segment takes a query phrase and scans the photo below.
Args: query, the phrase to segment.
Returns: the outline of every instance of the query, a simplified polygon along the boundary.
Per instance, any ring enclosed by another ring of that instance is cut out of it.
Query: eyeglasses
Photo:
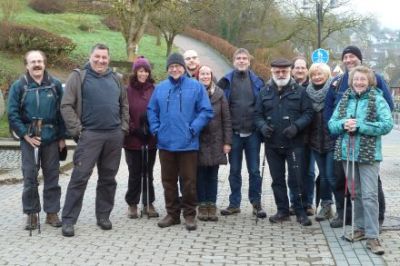
[[[197,59],[197,56],[193,56],[191,57],[187,57],[184,59],[188,61],[192,59],[193,60]]]

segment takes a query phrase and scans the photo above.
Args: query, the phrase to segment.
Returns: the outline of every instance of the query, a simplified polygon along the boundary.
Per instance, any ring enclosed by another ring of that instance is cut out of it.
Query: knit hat
[[[354,54],[362,63],[362,54],[360,50],[357,46],[348,46],[343,50],[342,55],[342,61],[345,54],[349,53]]]
[[[147,72],[151,72],[151,66],[148,60],[143,56],[138,56],[134,62],[133,61],[132,71],[135,72],[139,69],[143,67]]]
[[[174,53],[170,55],[167,60],[166,69],[172,64],[178,64],[182,66],[186,69],[186,65],[184,59],[182,55],[178,53]]]

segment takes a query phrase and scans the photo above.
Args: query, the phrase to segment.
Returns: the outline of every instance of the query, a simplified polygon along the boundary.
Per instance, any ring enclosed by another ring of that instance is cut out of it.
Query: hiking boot
[[[138,216],[138,211],[137,204],[133,204],[128,207],[128,215],[127,213],[128,218],[132,219],[136,219],[140,216]]]
[[[97,221],[97,225],[103,230],[111,230],[112,228],[112,224],[110,220],[108,219],[110,218],[99,218]]]
[[[72,224],[62,224],[62,235],[66,237],[70,237],[74,236],[74,225]]]
[[[159,217],[159,214],[155,209],[152,203],[150,203],[148,207],[148,213],[147,210],[147,205],[144,206],[143,213],[144,215],[148,215],[149,218],[154,218]]]
[[[45,223],[51,225],[53,227],[61,227],[62,225],[62,224],[59,218],[57,213],[47,213],[46,219]]]
[[[204,202],[203,202],[199,204],[198,210],[198,214],[197,218],[202,221],[208,221],[208,207],[206,203]]]
[[[346,239],[352,242],[355,242],[360,241],[366,239],[365,237],[365,233],[364,230],[358,229],[357,228],[354,232],[354,234],[353,239],[351,233],[346,236]]]
[[[336,214],[335,218],[330,221],[330,227],[333,228],[338,228],[343,227],[343,218],[341,216],[337,215]],[[346,220],[346,225],[351,225],[351,221],[350,219],[346,219],[347,221]]]
[[[196,230],[197,228],[197,226],[196,221],[194,216],[187,216],[189,217],[185,217],[185,226],[188,231]]]
[[[208,208],[208,220],[211,221],[218,221],[218,217],[216,213],[217,213],[217,208],[215,204],[216,203],[209,203]]]
[[[161,228],[169,227],[170,226],[180,224],[181,222],[179,218],[175,219],[169,215],[166,215],[163,219],[158,222],[157,225]]]
[[[38,226],[38,217],[36,213],[34,214],[29,214],[27,215],[27,219],[25,227],[25,230],[35,230]],[[32,218],[32,224],[31,221],[31,216]]]
[[[379,240],[380,239],[368,239],[366,243],[367,248],[371,250],[371,252],[377,255],[382,255],[384,254],[384,250]]]
[[[262,208],[261,204],[257,203],[255,204],[253,204],[253,215],[255,215],[259,218],[263,219],[267,217],[267,214],[266,213]]]
[[[269,221],[272,223],[280,223],[286,221],[290,221],[290,215],[282,213],[283,212],[278,212],[274,215],[269,217]]]
[[[298,214],[296,214],[296,218],[297,222],[301,224],[303,226],[311,226],[312,224],[311,220],[308,217],[305,212],[304,213]]]
[[[313,210],[312,206],[307,206],[305,209],[306,215],[309,216],[313,216],[315,213],[314,208]]]
[[[322,207],[319,212],[315,217],[315,220],[319,222],[322,221],[329,219],[333,217],[332,208],[331,210],[331,205],[325,205],[327,206],[322,206]]]
[[[289,214],[290,216],[294,216],[295,215],[295,211],[293,206],[290,206],[289,209]]]
[[[223,209],[220,211],[221,215],[226,216],[236,214],[241,212],[240,208],[232,207],[228,207],[225,209]]]

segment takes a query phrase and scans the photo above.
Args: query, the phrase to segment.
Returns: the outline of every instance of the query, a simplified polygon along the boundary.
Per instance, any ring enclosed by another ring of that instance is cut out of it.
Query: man
[[[153,135],[157,136],[160,161],[161,165],[161,177],[164,190],[165,203],[167,214],[162,220],[158,222],[158,226],[162,228],[168,227],[173,225],[180,224],[180,220],[181,206],[183,209],[183,214],[187,230],[196,230],[197,226],[195,218],[197,201],[196,186],[197,161],[199,146],[199,136],[202,129],[213,116],[213,110],[205,89],[197,80],[188,77],[185,70],[185,62],[183,56],[177,53],[173,53],[168,57],[166,66],[169,75],[167,79],[161,82],[157,85],[148,105],[148,118],[150,126],[150,130]],[[182,200],[180,203],[178,196],[178,176],[182,178],[183,187]]]
[[[200,61],[198,55],[198,53],[194,50],[188,50],[184,52],[183,56],[185,61],[185,65],[189,73],[190,77],[195,77],[198,75],[198,71],[200,67]]]
[[[89,61],[82,70],[73,71],[67,81],[64,95],[61,106],[61,111],[67,128],[71,136],[78,141],[74,156],[74,167],[68,187],[62,214],[62,234],[69,237],[74,235],[74,226],[81,210],[84,193],[95,164],[97,164],[98,176],[96,195],[96,211],[97,224],[102,230],[112,230],[112,224],[109,218],[113,207],[116,188],[116,182],[115,177],[119,169],[123,139],[128,129],[128,123],[129,117],[126,90],[122,88],[119,80],[109,67],[110,58],[109,49],[105,44],[96,44],[91,51]]]
[[[339,102],[348,87],[349,72],[356,67],[362,64],[362,54],[359,48],[355,46],[347,46],[342,53],[342,61],[345,68],[345,74],[336,76],[332,81],[325,100],[324,119],[327,123],[331,117],[336,106]],[[335,193],[337,213],[335,218],[330,223],[331,227],[335,228],[343,226],[344,197],[345,185],[345,173],[341,162],[335,160],[336,191]],[[383,93],[383,95],[389,105],[390,108],[393,112],[394,106],[393,101],[387,85],[381,75],[375,74],[377,81],[377,86]],[[379,222],[381,226],[384,220],[385,204],[384,194],[383,193],[381,180],[379,177],[378,182],[379,213]],[[351,201],[347,200],[347,206],[346,223],[350,223],[351,219]]]
[[[309,226],[311,223],[306,214],[301,197],[303,193],[304,160],[303,156],[304,148],[304,134],[303,130],[308,126],[312,119],[313,111],[310,99],[308,98],[305,90],[292,79],[290,73],[291,61],[284,59],[276,59],[271,64],[271,68],[272,78],[263,89],[260,93],[257,99],[255,121],[257,128],[261,133],[265,139],[265,143],[266,155],[272,179],[272,187],[277,208],[277,213],[269,218],[271,223],[276,223],[290,220],[289,211],[289,204],[285,176],[285,161],[288,165],[288,185],[293,194],[294,198],[293,204],[297,220],[302,226]]]
[[[261,141],[259,134],[255,129],[254,118],[255,105],[257,96],[264,85],[263,80],[250,70],[250,54],[245,48],[238,48],[233,55],[233,64],[235,69],[226,75],[219,81],[217,85],[224,90],[225,95],[228,100],[230,109],[233,133],[232,140],[232,147],[229,156],[230,169],[229,180],[231,191],[229,198],[229,206],[225,209],[220,210],[222,215],[231,215],[236,213],[240,213],[242,178],[241,173],[243,154],[244,150],[249,176],[249,200],[253,207],[253,214],[261,218],[265,218],[266,214],[261,205],[261,200],[262,182],[259,169],[260,161],[259,157]]]
[[[303,203],[306,210],[306,215],[310,216],[314,215],[313,203],[314,193],[315,169],[315,160],[311,153],[310,149],[307,142],[308,137],[305,137],[304,156],[305,167],[304,170],[305,171],[304,188]],[[305,58],[301,56],[298,56],[293,59],[292,68],[292,76],[297,83],[305,89],[306,89],[309,84],[308,69],[308,65]],[[294,199],[293,194],[289,188],[289,193],[291,206],[289,210],[290,210],[290,215],[295,215],[293,204]],[[308,130],[306,127],[304,134],[307,136]]]
[[[22,196],[23,212],[28,215],[27,223],[24,229],[31,230],[38,228],[38,214],[41,210],[40,201],[38,193],[38,172],[41,166],[43,173],[44,184],[43,199],[43,209],[47,213],[46,222],[54,227],[60,227],[61,225],[58,215],[60,208],[60,203],[61,189],[58,183],[59,179],[59,151],[65,148],[65,127],[60,112],[60,103],[62,95],[62,87],[60,82],[49,74],[46,69],[46,56],[42,51],[36,50],[31,50],[25,54],[24,61],[27,72],[13,83],[10,89],[8,103],[8,118],[11,127],[21,139],[20,143],[22,160],[22,168],[24,187]]]

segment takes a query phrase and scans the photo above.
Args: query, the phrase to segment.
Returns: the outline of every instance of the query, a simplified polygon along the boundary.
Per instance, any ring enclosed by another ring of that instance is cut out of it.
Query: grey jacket
[[[82,90],[81,86],[83,81],[84,70],[74,70],[69,76],[66,82],[65,90],[63,96],[61,103],[61,113],[63,117],[67,131],[73,137],[79,136],[82,129],[81,119],[82,109]],[[129,109],[127,97],[127,92],[125,87],[120,86],[121,90],[120,105],[121,129],[127,134],[129,130]]]

